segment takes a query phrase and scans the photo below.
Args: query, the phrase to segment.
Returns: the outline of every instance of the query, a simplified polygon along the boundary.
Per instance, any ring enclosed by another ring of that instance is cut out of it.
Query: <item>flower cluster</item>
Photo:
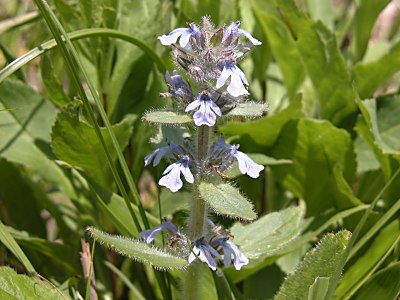
[[[256,163],[243,152],[238,151],[240,145],[228,145],[223,137],[213,139],[213,131],[207,129],[217,125],[218,121],[228,114],[249,95],[247,88],[249,84],[245,74],[237,65],[245,54],[261,43],[248,32],[240,28],[240,21],[234,22],[216,29],[207,17],[203,17],[201,26],[191,23],[185,28],[178,28],[165,35],[158,37],[162,45],[171,46],[176,66],[181,69],[181,74],[176,70],[166,72],[165,77],[169,90],[159,96],[173,98],[176,110],[174,113],[189,113],[197,130],[189,127],[189,136],[184,146],[169,140],[144,158],[145,166],[152,164],[156,167],[164,157],[170,163],[163,173],[158,183],[174,193],[183,187],[182,177],[189,185],[217,174],[223,179],[228,179],[222,172],[232,167],[237,161],[241,173],[257,179],[264,167]],[[208,225],[195,233],[187,232],[190,239],[168,220],[155,228],[143,231],[139,235],[146,243],[152,243],[157,233],[167,231],[170,236],[169,246],[176,243],[171,241],[179,241],[180,253],[185,253],[190,264],[197,259],[208,264],[212,270],[216,270],[218,261],[222,260],[225,267],[229,267],[233,258],[233,265],[238,270],[250,262],[247,258],[232,241],[229,231],[216,226],[207,219]],[[207,214],[201,213],[199,217],[203,218]],[[199,198],[192,201],[204,201]],[[192,217],[196,212],[191,211]]]

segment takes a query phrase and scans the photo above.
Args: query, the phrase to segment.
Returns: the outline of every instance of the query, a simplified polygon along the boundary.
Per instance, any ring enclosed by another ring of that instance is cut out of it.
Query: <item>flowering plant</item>
[[[269,1],[123,0],[61,0],[5,1],[1,5],[0,40],[0,182],[0,264],[0,296],[21,299],[208,299],[395,299],[400,292],[398,255],[400,198],[399,167],[399,55],[398,6],[392,1],[323,1],[273,0]]]

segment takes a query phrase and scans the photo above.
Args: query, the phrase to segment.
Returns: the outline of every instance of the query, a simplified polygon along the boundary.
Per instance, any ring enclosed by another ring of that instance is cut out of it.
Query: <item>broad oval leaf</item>
[[[189,115],[183,114],[185,115],[181,115],[174,112],[168,111],[150,111],[152,112],[148,112],[143,116],[143,120],[153,123],[165,125],[178,125],[192,122],[192,120]]]
[[[307,299],[309,295],[309,290],[317,277],[330,277],[336,274],[338,270],[337,269],[342,259],[348,242],[350,238],[350,232],[344,230],[336,234],[331,233],[324,236],[318,246],[308,251],[304,259],[293,274],[289,275],[283,283],[279,292],[275,298],[276,300],[285,299]]]
[[[223,183],[215,184],[207,182],[201,182],[199,185],[199,191],[202,198],[216,213],[224,215],[235,218],[238,218],[246,220],[254,220],[257,216],[253,209],[253,205],[243,196],[240,193],[237,189],[227,183]]]
[[[138,240],[130,238],[108,234],[90,226],[87,230],[94,239],[120,254],[143,263],[149,264],[156,268],[163,269],[185,269],[188,265],[188,260],[175,256]]]
[[[236,224],[231,228],[231,232],[234,237],[234,242],[239,246],[241,251],[251,260],[261,260],[281,252],[284,250],[285,245],[296,238],[300,232],[300,224],[302,219],[303,213],[300,208],[289,208],[282,211],[271,213],[248,225]]]

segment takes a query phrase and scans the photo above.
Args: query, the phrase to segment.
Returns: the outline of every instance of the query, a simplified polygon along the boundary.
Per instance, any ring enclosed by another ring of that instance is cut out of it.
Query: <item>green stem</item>
[[[207,208],[205,203],[197,191],[196,191],[192,202],[188,227],[190,240],[192,241],[203,236],[204,232],[205,223],[207,215]],[[185,299],[199,299],[199,283],[200,273],[202,270],[200,261],[195,261],[189,266],[183,289],[183,294]],[[209,126],[201,126],[198,128],[197,147],[197,161],[203,163],[208,152],[211,131]],[[200,165],[198,173],[196,177],[195,184],[196,188],[198,186],[205,170],[206,165]]]

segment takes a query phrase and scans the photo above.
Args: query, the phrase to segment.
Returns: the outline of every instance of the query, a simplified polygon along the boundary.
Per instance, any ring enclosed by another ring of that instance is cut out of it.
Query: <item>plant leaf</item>
[[[240,104],[227,114],[227,116],[240,116],[247,117],[251,118],[260,117],[268,110],[268,105],[267,105],[263,103],[250,102],[246,102]]]
[[[296,43],[302,60],[319,98],[320,108],[322,118],[330,120],[335,124],[339,124],[347,117],[356,111],[354,100],[356,96],[352,88],[351,79],[344,59],[338,47],[335,34],[328,30],[322,22],[310,20],[297,6],[293,0],[275,0],[281,12],[282,17],[292,31]]]
[[[253,260],[261,260],[281,252],[289,242],[295,239],[300,233],[300,225],[303,214],[300,208],[289,208],[279,212],[274,212],[266,215],[251,224],[245,225],[237,223],[231,228],[232,235],[235,237],[234,242],[239,246],[241,251],[250,259],[250,263],[251,265]]]
[[[151,246],[139,240],[108,234],[90,226],[87,230],[92,237],[101,243],[120,254],[143,263],[149,264],[156,268],[163,269],[184,269],[189,265],[187,260],[173,255]]]
[[[240,193],[237,189],[227,183],[223,183],[215,184],[207,182],[201,182],[199,185],[199,190],[201,198],[217,213],[220,214],[235,218],[240,218],[246,220],[254,220],[257,216],[253,209],[253,205],[243,196]]]
[[[79,112],[71,109],[61,111],[58,115],[57,119],[52,131],[52,146],[55,153],[60,159],[74,166],[83,168],[88,174],[93,179],[104,186],[111,186],[113,178],[107,163],[107,158],[93,128],[79,119]],[[132,118],[124,120],[120,123],[112,126],[114,132],[119,142],[119,146],[123,149],[127,144],[132,131]],[[105,143],[109,150],[111,159],[115,160],[117,156],[116,152],[112,145],[111,139],[107,133],[105,128],[102,128],[101,131],[104,137]]]
[[[340,299],[349,297],[354,294],[373,273],[374,271],[393,249],[400,240],[400,220],[395,220],[381,230],[367,250],[345,273],[335,291],[334,297]]]
[[[253,12],[264,36],[268,40],[268,44],[281,70],[283,77],[290,99],[294,97],[295,93],[305,77],[305,72],[298,49],[297,49],[296,44],[292,37],[290,32],[284,22],[276,16],[265,13],[258,8],[260,7],[253,6]]]
[[[302,109],[301,97],[299,94],[291,103],[287,108],[275,115],[250,122],[242,123],[230,122],[220,128],[220,130],[223,134],[230,135],[239,135],[250,138],[253,141],[259,145],[269,147],[273,145],[278,137],[282,128],[289,120],[301,118],[303,116]]]
[[[396,280],[396,278],[400,278],[400,262],[397,262],[378,272],[371,276],[359,290],[356,295],[352,299],[358,300],[369,299],[396,299],[400,292],[400,280]]]
[[[350,238],[350,232],[346,231],[342,231],[336,234],[328,234],[324,236],[316,248],[314,248],[307,253],[304,259],[293,274],[289,275],[283,283],[280,290],[275,298],[276,300],[285,299],[307,299],[309,293],[310,285],[311,287],[317,277],[328,277],[337,272],[337,267],[341,259]]]
[[[61,300],[70,299],[58,289],[49,281],[42,280],[37,277],[30,277],[26,275],[17,274],[14,270],[8,267],[0,267],[0,295],[2,299],[30,299],[35,300],[48,299]]]
[[[337,128],[327,121],[303,119],[290,121],[284,127],[276,145],[273,149],[273,156],[279,158],[286,158],[292,160],[293,164],[271,166],[276,177],[286,188],[305,200],[307,205],[307,215],[313,215],[335,206],[342,209],[362,204],[352,193],[347,181],[353,181],[355,174],[355,159],[350,136],[346,131]]]
[[[24,166],[38,173],[41,177],[49,182],[57,184],[62,189],[70,196],[76,195],[70,183],[59,167],[49,158],[53,156],[50,146],[50,133],[51,127],[55,121],[56,111],[52,104],[44,100],[42,96],[27,85],[21,82],[12,80],[7,80],[0,85],[0,109],[6,109],[1,113],[0,124],[0,156],[10,161]]]
[[[170,111],[153,111],[145,113],[142,119],[145,121],[158,124],[167,125],[179,125],[192,122],[192,120],[189,115],[185,114],[178,114],[174,112]]]
[[[325,299],[326,296],[328,291],[330,278],[328,277],[317,277],[314,282],[310,287],[308,293],[308,300],[321,300]]]
[[[364,55],[370,40],[370,35],[376,20],[381,12],[387,5],[392,0],[384,0],[376,2],[375,0],[364,0],[358,2],[358,6],[355,14],[353,22],[352,41],[352,45],[353,63],[361,60]]]

